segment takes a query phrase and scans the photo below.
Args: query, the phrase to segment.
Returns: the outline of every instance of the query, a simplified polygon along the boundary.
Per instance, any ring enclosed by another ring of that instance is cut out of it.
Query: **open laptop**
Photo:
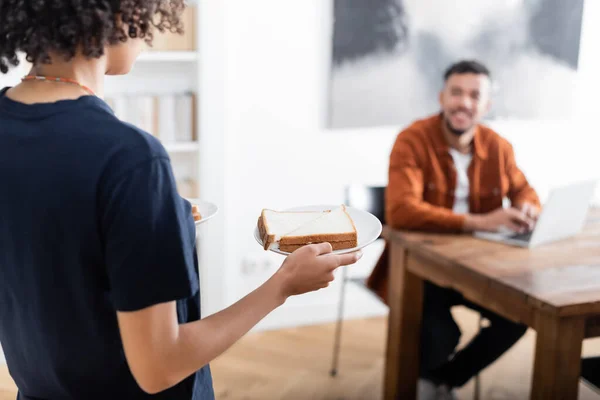
[[[534,228],[531,232],[520,234],[510,231],[497,233],[475,232],[474,236],[480,238],[504,243],[510,245],[531,248],[544,244],[561,240],[574,236],[581,232],[585,222],[595,190],[596,184],[595,180],[568,185],[553,189],[544,205]]]

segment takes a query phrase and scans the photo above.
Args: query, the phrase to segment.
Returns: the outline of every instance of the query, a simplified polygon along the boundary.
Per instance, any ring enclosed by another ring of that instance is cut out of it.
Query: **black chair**
[[[595,392],[600,393],[600,356],[594,356],[596,357],[583,358],[581,365],[581,377],[584,382]]]
[[[352,185],[345,188],[345,205],[364,210],[374,215],[385,225],[385,186],[374,186]],[[363,286],[367,291],[365,279],[361,278],[349,278],[347,272],[347,268],[342,268],[341,287],[334,343],[332,366],[330,372],[332,377],[337,375],[343,318],[346,284],[350,282]]]

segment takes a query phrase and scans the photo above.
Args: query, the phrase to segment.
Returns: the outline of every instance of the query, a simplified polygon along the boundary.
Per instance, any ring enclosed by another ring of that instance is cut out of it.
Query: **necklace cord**
[[[20,80],[24,82],[27,81],[39,81],[63,83],[76,85],[80,87],[87,92],[93,96],[96,96],[95,92],[87,86],[82,84],[79,82],[73,79],[57,77],[49,76],[30,75],[26,75]]]

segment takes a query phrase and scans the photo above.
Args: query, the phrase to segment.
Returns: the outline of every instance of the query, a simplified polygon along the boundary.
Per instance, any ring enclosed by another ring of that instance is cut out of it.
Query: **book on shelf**
[[[176,137],[175,133],[177,129],[176,121],[174,116],[176,115],[175,99],[175,95],[168,94],[166,95],[162,95],[157,98],[157,111],[158,117],[157,136],[163,143],[171,143],[176,141]]]
[[[121,120],[126,121],[127,113],[127,102],[125,97],[120,96],[116,96],[105,99],[107,103],[112,109],[117,117]]]
[[[128,122],[153,135],[156,136],[156,119],[158,116],[155,109],[154,97],[150,96],[136,96],[127,98],[127,118]]]
[[[176,115],[175,119],[177,126],[175,136],[176,142],[190,142],[194,140],[193,126],[194,124],[194,103],[192,100],[192,95],[188,93],[184,93],[175,97],[175,109]]]
[[[152,46],[147,46],[146,51],[195,51],[196,47],[196,6],[188,5],[182,14],[181,19],[183,26],[184,33],[182,34],[173,33],[169,31],[161,32],[156,29],[153,33],[153,39]]]
[[[119,95],[111,96],[106,99],[107,104],[111,107],[119,119],[132,124],[158,138],[164,144],[194,143],[197,138],[196,132],[196,108],[195,95],[190,92],[181,92],[152,95],[153,94]]]

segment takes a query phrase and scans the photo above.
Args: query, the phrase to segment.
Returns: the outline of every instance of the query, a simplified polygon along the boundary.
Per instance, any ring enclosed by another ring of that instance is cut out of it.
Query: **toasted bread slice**
[[[273,244],[278,243],[281,250],[289,252],[308,244],[327,242],[331,243],[334,250],[356,247],[358,243],[358,235],[354,224],[344,205],[333,210],[327,210],[320,212],[278,212],[264,209],[258,221],[258,227],[265,249],[268,250]]]
[[[357,232],[354,223],[346,210],[344,205],[331,211],[308,223],[301,226],[294,230],[289,232],[280,239],[280,245],[308,244],[312,243],[331,242],[352,242],[357,244]]]
[[[277,243],[288,232],[294,231],[305,224],[310,222],[324,215],[325,212],[313,212],[309,211],[303,212],[281,212],[268,209],[263,209],[261,215],[258,220],[258,228],[265,250],[269,249],[273,243]]]

